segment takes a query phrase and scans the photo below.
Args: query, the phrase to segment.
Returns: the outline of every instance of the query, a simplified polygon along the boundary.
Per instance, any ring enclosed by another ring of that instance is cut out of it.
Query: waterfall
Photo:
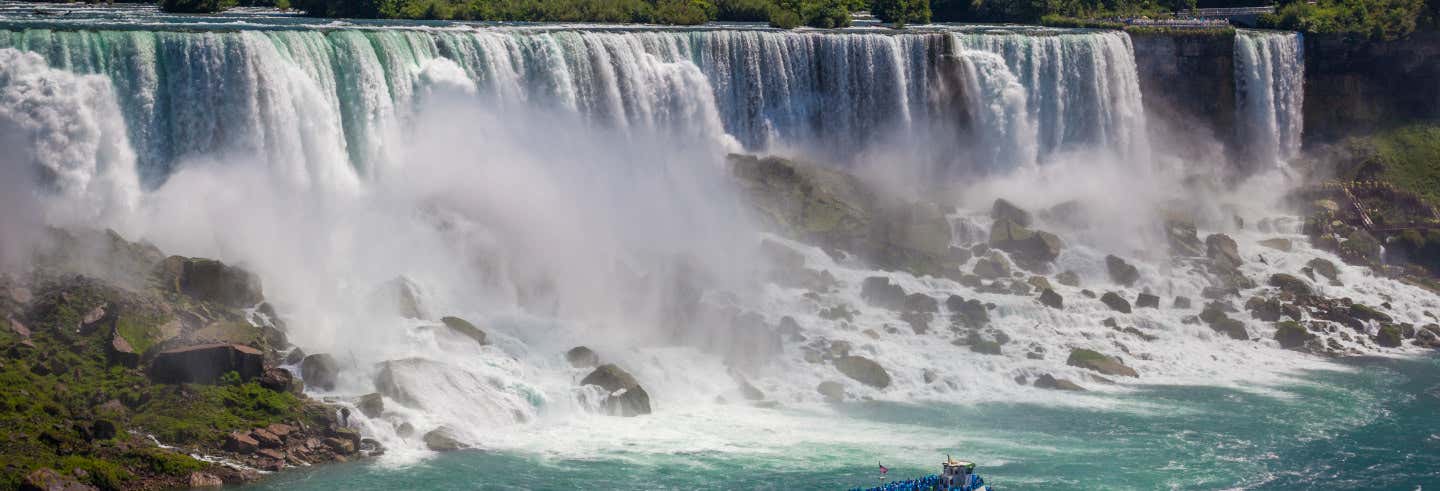
[[[313,29],[222,31],[68,30],[28,29],[0,32],[0,46],[40,53],[55,67],[79,73],[108,75],[117,91],[144,182],[154,186],[174,171],[178,161],[201,156],[229,155],[259,157],[297,185],[345,190],[394,164],[393,143],[403,135],[426,63],[441,58],[453,61],[474,83],[481,98],[496,106],[522,105],[580,115],[610,127],[683,131],[753,151],[788,149],[831,160],[851,156],[888,138],[926,133],[963,111],[975,138],[1004,142],[964,166],[998,171],[1034,163],[1056,152],[1091,146],[1113,146],[1128,154],[1143,154],[1144,119],[1128,37],[1121,33],[1018,34],[1014,33],[789,33],[761,30],[569,30],[496,28],[467,30]],[[938,57],[960,53],[968,78],[963,102],[944,101]]]
[[[1283,165],[1299,153],[1303,129],[1304,63],[1302,35],[1297,33],[1241,30],[1235,35],[1234,64],[1237,99],[1237,140],[1245,157],[1258,165],[1267,166]]]

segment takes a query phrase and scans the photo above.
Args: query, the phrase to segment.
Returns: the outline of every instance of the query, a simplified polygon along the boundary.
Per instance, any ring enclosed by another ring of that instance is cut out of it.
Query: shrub
[[[773,27],[784,29],[792,29],[801,25],[801,18],[799,14],[793,11],[777,8],[771,11],[769,19],[769,25]]]

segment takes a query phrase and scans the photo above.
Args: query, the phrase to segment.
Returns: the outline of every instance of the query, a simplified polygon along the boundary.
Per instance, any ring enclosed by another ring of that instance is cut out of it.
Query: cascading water
[[[1237,135],[1246,157],[1258,165],[1272,167],[1285,164],[1299,154],[1303,129],[1304,68],[1303,39],[1300,33],[1240,30],[1235,35],[1234,54],[1237,101]]]
[[[1212,431],[1263,396],[1279,415],[1296,408],[1269,399],[1303,369],[1334,369],[1317,358],[1277,348],[1271,323],[1250,322],[1251,341],[1233,340],[1191,320],[1198,308],[1170,307],[1175,296],[1203,301],[1210,273],[1160,253],[1151,227],[1114,225],[1150,211],[1203,214],[1165,201],[1195,190],[1150,165],[1151,150],[1130,39],[1124,32],[939,27],[901,33],[866,30],[781,32],[767,29],[305,25],[288,17],[223,28],[183,18],[136,24],[0,25],[0,120],[25,122],[24,131],[80,143],[0,170],[52,169],[66,198],[114,191],[127,205],[99,205],[119,217],[80,216],[181,254],[216,257],[253,269],[306,352],[332,352],[346,366],[336,390],[312,392],[344,402],[389,382],[383,415],[353,419],[398,461],[432,455],[400,428],[447,429],[462,442],[499,451],[470,457],[499,466],[496,481],[524,487],[634,487],[635,474],[692,487],[809,487],[843,485],[832,477],[812,479],[818,461],[870,462],[879,453],[925,463],[958,444],[1024,487],[1073,482],[1072,469],[1093,470],[1094,445],[1120,428],[1141,444],[1107,447],[1131,468],[1166,469],[1182,477],[1118,476],[1119,487],[1224,487],[1268,476],[1268,446],[1222,465],[1248,477],[1217,476],[1215,449],[1256,446]],[[885,152],[906,145],[940,150],[929,157],[969,172],[947,218],[960,231],[953,247],[987,241],[990,200],[1001,194],[1035,210],[1035,226],[1060,232],[1067,243],[1052,265],[1079,283],[1034,275],[1008,286],[1044,285],[1064,295],[1064,308],[1048,308],[993,281],[873,270],[851,256],[761,233],[725,172],[724,153],[743,149],[879,162],[857,175],[885,177],[904,161]],[[1269,122],[1276,148],[1298,149],[1299,68],[1276,54],[1296,37],[1244,32],[1237,38],[1237,76],[1244,66],[1246,121]],[[656,413],[640,419],[600,416],[601,390],[576,384],[590,370],[569,365],[562,353],[580,344],[632,372],[650,393]],[[1308,248],[1294,223],[1274,233],[1236,229],[1225,219],[1207,227],[1236,237],[1244,275],[1262,279],[1334,255]],[[1335,284],[1315,283],[1317,291],[1393,308],[1396,321],[1419,324],[1437,302],[1421,290],[1341,265]],[[939,302],[930,330],[912,329],[909,316],[870,304],[861,286],[876,276]],[[823,273],[815,292],[755,279],[761,236],[794,250],[785,259]],[[1074,347],[1118,354],[1141,378],[1114,385],[1066,362]],[[885,388],[852,382],[813,348],[876,359],[888,372]],[[1004,349],[988,353],[944,325],[963,305],[980,305],[989,319],[984,336]],[[1327,427],[1362,424],[1378,403],[1346,391],[1357,407],[1298,405]],[[1122,315],[1087,297],[1088,289],[1163,296],[1165,305]],[[671,305],[692,295],[749,323],[713,324]],[[448,313],[471,319],[490,336],[484,346],[435,326]],[[1224,396],[1148,394],[1150,384],[1239,386]],[[1135,263],[1142,279],[1129,288],[1110,281],[1105,256],[1113,252]],[[404,318],[388,302],[398,284],[412,289],[430,320]],[[1042,375],[1084,382],[1089,395],[1042,390],[1030,383]],[[991,402],[1020,415],[1016,431],[989,431]],[[845,399],[880,402],[827,406],[817,386],[840,380]],[[1086,223],[1066,217],[1097,201],[1113,204]],[[751,473],[804,477],[781,483],[732,480]],[[784,339],[746,335],[756,324],[783,326]],[[1194,208],[1254,199],[1216,192]],[[1377,352],[1360,337],[1334,341],[1357,353]],[[1265,445],[1293,438],[1294,422],[1284,421]],[[1296,242],[1282,252],[1257,243],[1278,235]],[[69,99],[34,88],[68,87]],[[587,469],[570,481],[558,468]],[[741,403],[761,391],[762,408]],[[441,463],[412,472],[446,472]],[[1217,422],[1196,432],[1193,419]],[[87,183],[81,175],[117,176]]]

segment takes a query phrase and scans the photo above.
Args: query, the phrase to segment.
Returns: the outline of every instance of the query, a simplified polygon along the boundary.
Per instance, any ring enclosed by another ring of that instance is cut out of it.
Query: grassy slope
[[[1405,126],[1377,134],[1367,138],[1352,140],[1352,145],[1367,157],[1363,163],[1351,170],[1347,178],[1376,178],[1386,181],[1400,189],[1417,194],[1432,204],[1440,203],[1440,123],[1425,123]]]

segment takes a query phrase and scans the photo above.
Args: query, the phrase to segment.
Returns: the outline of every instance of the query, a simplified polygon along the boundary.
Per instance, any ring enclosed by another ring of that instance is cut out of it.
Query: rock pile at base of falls
[[[628,372],[613,364],[606,364],[598,367],[581,381],[580,385],[594,385],[600,387],[606,391],[608,395],[604,402],[606,408],[611,414],[628,417],[650,414],[652,409],[649,395],[634,377]]]
[[[1066,362],[1068,365],[1086,369],[1105,375],[1132,377],[1139,377],[1138,373],[1132,368],[1123,364],[1119,360],[1092,350],[1076,348],[1072,350]]]

